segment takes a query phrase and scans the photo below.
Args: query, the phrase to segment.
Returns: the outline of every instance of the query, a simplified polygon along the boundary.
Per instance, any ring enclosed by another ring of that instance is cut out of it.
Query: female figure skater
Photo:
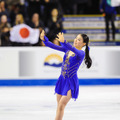
[[[43,30],[40,35],[41,40],[43,41],[45,45],[56,50],[58,50],[64,52],[65,52],[65,54],[63,58],[63,62],[61,71],[61,75],[60,75],[56,84],[55,91],[57,99],[57,108],[55,120],[62,120],[64,112],[65,107],[71,98],[77,99],[79,91],[79,83],[78,79],[77,74],[78,69],[84,58],[85,56],[85,63],[87,66],[87,68],[90,68],[92,63],[92,61],[89,55],[89,45],[88,47],[89,40],[88,36],[84,34],[80,34],[74,39],[74,43],[72,47],[69,43],[68,44],[64,38],[63,33],[60,33],[56,36],[58,37],[57,39],[61,44],[61,46],[58,46],[50,42],[46,36],[44,30]],[[81,50],[83,46],[86,46],[85,52],[82,50]]]

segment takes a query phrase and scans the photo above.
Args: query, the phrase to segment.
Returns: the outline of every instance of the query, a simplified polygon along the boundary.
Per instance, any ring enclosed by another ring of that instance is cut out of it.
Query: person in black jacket
[[[116,8],[109,5],[108,1],[106,0],[102,0],[100,6],[100,10],[103,14],[104,12],[105,18],[106,28],[106,32],[107,38],[106,36],[106,41],[109,41],[110,40],[109,33],[110,29],[109,31],[109,22],[111,22],[112,26],[112,38],[114,42],[115,38],[115,30],[116,32],[114,21],[115,23],[116,9]]]
[[[3,15],[7,15],[5,16],[9,17],[9,13],[6,7],[5,1],[4,0],[0,0],[0,17]]]
[[[51,15],[51,16],[47,23],[49,24],[47,25],[49,30],[49,31],[47,35],[50,39],[50,41],[53,41],[55,38],[57,33],[61,32],[63,28],[62,23],[62,17],[60,16],[59,15],[58,9],[54,8],[53,10],[52,8]]]
[[[6,15],[2,15],[0,19],[0,35],[1,39],[0,37],[1,41],[1,46],[10,46],[11,45],[9,39],[9,33],[11,26],[9,22],[8,21],[8,17]]]
[[[41,32],[44,27],[44,25],[41,19],[40,18],[38,13],[34,13],[32,17],[32,19],[29,24],[30,27],[35,28],[39,28],[40,30]]]
[[[41,19],[40,18],[40,17],[38,13],[34,13],[32,17],[32,19],[29,24],[30,27],[39,29],[40,33],[44,28],[44,25]],[[41,40],[39,39],[38,43],[37,43],[32,46],[40,46],[41,44]]]
[[[1,46],[11,46],[11,43],[9,39],[10,33],[10,29],[7,24],[4,24],[1,28],[1,36],[0,34],[1,38]]]

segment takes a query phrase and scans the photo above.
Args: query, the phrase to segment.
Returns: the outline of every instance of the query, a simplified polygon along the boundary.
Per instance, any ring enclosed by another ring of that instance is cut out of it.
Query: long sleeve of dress
[[[66,42],[66,40],[62,43],[62,47],[63,46],[67,49],[68,49],[72,51],[80,57],[85,55],[83,54],[85,54],[83,50],[79,50],[74,47],[69,43]]]
[[[45,45],[53,49],[58,50],[64,52],[66,52],[66,49],[62,46],[60,46],[56,45],[49,41],[49,40],[45,35],[44,37],[45,41],[43,41]]]

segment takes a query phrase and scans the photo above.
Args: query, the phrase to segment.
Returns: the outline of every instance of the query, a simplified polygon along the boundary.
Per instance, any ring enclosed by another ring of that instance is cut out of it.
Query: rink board
[[[43,80],[44,79],[37,80],[39,79],[35,80],[37,79],[31,79],[27,80],[25,79],[23,80],[0,80],[0,86],[51,86],[56,85],[57,79],[45,79]],[[108,79],[110,78],[106,79],[108,78],[103,78],[99,79],[79,79],[79,85],[85,85],[83,86],[90,85],[120,85],[120,79],[118,78],[114,78]]]
[[[20,86],[29,85],[55,85],[59,76],[61,72],[62,56],[63,58],[64,53],[44,47],[39,47],[41,48],[0,48],[0,85],[3,86],[14,86],[22,85]],[[90,55],[92,59],[93,63],[91,68],[87,69],[83,61],[78,71],[79,84],[82,85],[103,85],[120,84],[120,63],[119,65],[120,59],[120,47],[114,46],[116,47],[92,47],[94,46],[90,47]]]

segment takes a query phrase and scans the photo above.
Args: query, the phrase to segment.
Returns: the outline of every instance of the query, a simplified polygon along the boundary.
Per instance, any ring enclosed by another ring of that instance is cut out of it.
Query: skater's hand
[[[45,31],[43,29],[40,35],[40,39],[44,41],[45,41],[44,37],[45,35]]]
[[[63,33],[58,33],[57,37],[59,38],[55,38],[60,42],[64,42],[64,38]]]

